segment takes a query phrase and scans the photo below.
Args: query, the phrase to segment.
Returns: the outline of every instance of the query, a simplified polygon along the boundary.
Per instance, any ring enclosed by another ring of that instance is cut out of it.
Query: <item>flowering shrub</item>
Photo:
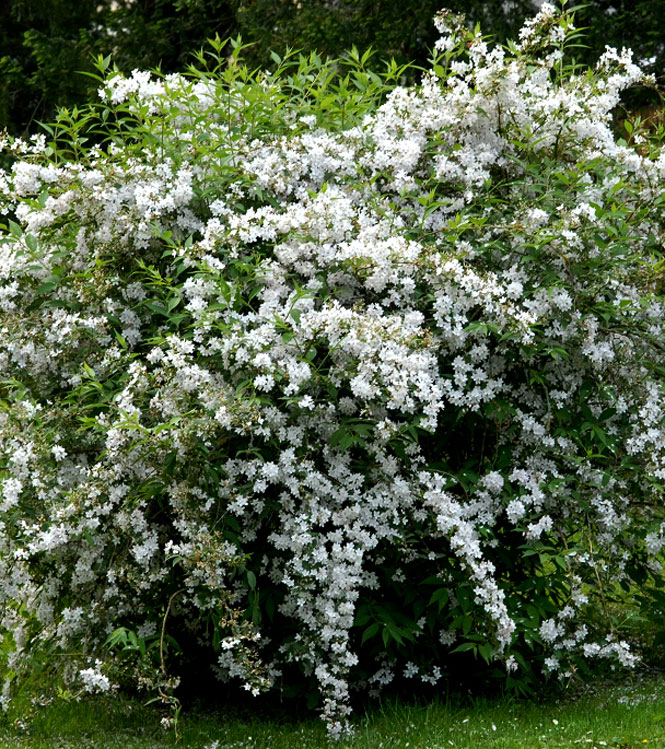
[[[14,163],[0,177],[5,226],[0,245],[0,456],[0,588],[9,682],[30,667],[29,653],[54,653],[62,676],[79,689],[110,691],[130,679],[171,699],[187,651],[204,652],[221,680],[236,680],[250,691],[315,682],[331,732],[344,731],[352,689],[378,690],[398,676],[436,684],[456,650],[502,664],[510,683],[527,684],[550,672],[565,674],[591,655],[631,664],[635,657],[617,634],[608,602],[617,585],[660,580],[659,554],[665,542],[661,487],[665,478],[663,259],[665,153],[635,133],[638,149],[616,141],[609,124],[621,90],[643,78],[628,52],[608,49],[592,71],[566,67],[563,48],[575,33],[571,16],[545,5],[509,48],[492,48],[443,11],[432,69],[413,89],[397,86],[402,71],[394,65],[379,77],[355,51],[346,61],[276,59],[276,72],[249,72],[241,63],[239,45],[225,61],[221,42],[186,75],[119,74],[102,61],[101,104],[81,112],[63,112],[45,136],[3,142]]]

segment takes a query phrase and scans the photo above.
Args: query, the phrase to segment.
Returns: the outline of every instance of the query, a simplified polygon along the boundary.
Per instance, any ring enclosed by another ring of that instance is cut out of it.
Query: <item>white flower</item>
[[[411,662],[407,662],[405,666],[403,674],[405,678],[411,678],[415,676],[419,673],[419,669],[415,664]]]
[[[512,499],[506,508],[506,514],[513,525],[520,520],[525,515],[526,509],[524,503],[519,499]]]
[[[101,671],[101,661],[96,660],[94,666],[86,669],[79,670],[79,676],[83,682],[84,689],[88,692],[107,692],[112,688],[109,679]]]
[[[553,522],[551,516],[545,515],[536,522],[528,525],[525,535],[528,540],[537,540],[543,533],[551,530],[553,526]]]
[[[560,624],[553,619],[543,620],[540,626],[540,635],[545,643],[549,643],[553,642],[563,634],[563,630]]]
[[[52,453],[56,461],[61,462],[67,455],[67,451],[60,445],[54,445],[51,450],[51,454]]]
[[[0,505],[0,511],[5,511],[13,507],[18,503],[20,495],[23,489],[23,483],[21,480],[14,478],[6,478],[2,484],[2,493],[3,501]]]
[[[504,480],[501,474],[496,471],[492,471],[484,476],[481,480],[482,485],[489,491],[495,494],[500,492],[503,488],[504,484]]]

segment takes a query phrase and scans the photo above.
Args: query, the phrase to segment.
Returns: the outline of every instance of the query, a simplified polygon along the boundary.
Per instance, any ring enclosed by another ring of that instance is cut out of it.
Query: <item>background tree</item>
[[[516,33],[525,17],[533,13],[534,6],[531,0],[518,0],[508,5],[500,0],[450,0],[446,2],[435,0],[335,0],[312,2],[272,2],[268,0],[235,0],[236,16],[241,31],[248,39],[257,40],[263,50],[274,46],[275,39],[284,44],[336,55],[355,44],[359,49],[374,48],[380,56],[394,56],[399,62],[415,61],[420,64],[425,64],[436,36],[432,18],[444,6],[458,13],[465,12],[472,23],[480,23],[493,34],[502,39]]]
[[[37,129],[36,121],[52,118],[57,106],[74,106],[96,96],[96,83],[79,71],[93,71],[92,58],[97,55],[110,55],[122,70],[161,68],[166,71],[184,69],[193,50],[205,43],[205,39],[218,34],[223,37],[237,33],[238,29],[229,3],[218,0],[78,0],[74,3],[64,0],[10,0],[0,6],[0,127],[17,133]]]
[[[94,82],[76,71],[92,71],[92,56],[109,54],[121,70],[160,68],[164,73],[184,69],[194,51],[205,45],[206,39],[242,34],[244,41],[253,45],[244,53],[251,66],[271,66],[270,50],[282,52],[286,46],[336,57],[354,45],[361,51],[371,46],[376,52],[376,60],[393,57],[399,62],[426,63],[434,37],[433,15],[444,5],[457,13],[464,12],[470,24],[478,24],[501,42],[516,37],[524,19],[535,12],[538,3],[533,0],[308,0],[85,0],[8,0],[0,6],[0,127],[15,133],[37,130],[37,121],[51,119],[57,107],[79,105],[96,94]],[[654,68],[662,72],[665,53],[661,31],[665,22],[665,5],[659,0],[595,0],[577,11],[577,26],[586,27],[585,47],[575,51],[582,63],[596,59],[606,45],[633,48],[638,59],[655,57]]]

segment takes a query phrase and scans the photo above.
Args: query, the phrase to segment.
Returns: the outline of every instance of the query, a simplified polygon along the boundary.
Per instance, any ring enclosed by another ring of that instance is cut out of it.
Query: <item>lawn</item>
[[[435,702],[429,705],[385,704],[355,719],[355,737],[337,746],[351,749],[386,749],[394,747],[433,749],[452,747],[460,749],[551,749],[577,747],[631,749],[644,746],[665,747],[665,677],[660,673],[631,678],[619,685],[606,683],[538,703],[511,699],[477,700],[470,704]],[[250,720],[228,712],[189,711],[180,721],[182,740],[176,743],[173,730],[161,727],[159,712],[136,701],[114,701],[98,697],[79,702],[59,702],[44,706],[34,705],[19,718],[17,707],[10,709],[0,735],[0,749],[61,749],[95,747],[131,749],[149,749],[174,746],[222,749],[315,749],[328,746],[323,725],[316,718],[295,723],[285,717]]]

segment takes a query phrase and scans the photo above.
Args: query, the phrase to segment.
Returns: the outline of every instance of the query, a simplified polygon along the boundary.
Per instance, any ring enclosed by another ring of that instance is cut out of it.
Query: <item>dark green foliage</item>
[[[436,12],[445,6],[456,12],[465,12],[472,23],[480,23],[500,38],[505,39],[519,29],[523,21],[535,9],[530,0],[517,0],[506,13],[500,0],[447,0],[347,0],[304,2],[275,2],[271,0],[235,0],[236,16],[243,35],[258,41],[263,50],[275,45],[275,40],[282,44],[305,49],[316,49],[321,53],[337,55],[354,45],[360,49],[373,47],[380,56],[394,57],[399,62],[415,62],[425,65],[435,38],[435,32],[432,20]]]
[[[93,57],[109,55],[122,70],[161,68],[166,71],[183,70],[193,50],[201,46],[207,38],[215,35],[226,36],[236,33],[237,27],[228,2],[216,0],[5,0],[0,5],[0,129],[6,128],[15,133],[38,130],[37,121],[51,119],[57,106],[81,105],[87,100],[96,98],[96,82],[80,73],[94,71]]]
[[[443,6],[466,14],[469,24],[477,24],[500,41],[515,37],[525,18],[537,10],[532,0],[367,0],[109,0],[5,0],[0,5],[0,127],[15,133],[38,131],[37,121],[51,120],[57,107],[79,105],[96,96],[94,81],[77,72],[92,70],[92,57],[109,55],[121,70],[161,68],[165,73],[183,69],[207,38],[240,34],[251,46],[244,54],[250,65],[271,66],[270,50],[281,52],[288,46],[308,51],[316,49],[323,55],[338,56],[355,45],[361,51],[372,46],[378,59],[393,57],[400,63],[426,64],[434,38],[433,15]],[[665,20],[665,4],[660,0],[596,0],[578,8],[577,25],[587,27],[586,47],[574,50],[581,63],[596,59],[606,45],[633,47],[638,58],[656,57],[655,70],[663,71],[665,58],[662,30]]]
[[[68,103],[86,96],[87,84],[82,76],[77,76],[72,72],[88,66],[87,59],[93,48],[91,33],[96,17],[96,0],[71,3],[66,0],[10,0],[0,5],[0,125],[16,132],[28,126],[47,111],[51,112],[56,102]]]
[[[578,25],[587,26],[585,43],[592,49],[602,51],[605,45],[632,48],[638,59],[656,56],[655,67],[661,77],[665,71],[665,39],[663,32],[665,21],[665,4],[660,0],[595,0],[587,6],[580,9],[578,16]]]

